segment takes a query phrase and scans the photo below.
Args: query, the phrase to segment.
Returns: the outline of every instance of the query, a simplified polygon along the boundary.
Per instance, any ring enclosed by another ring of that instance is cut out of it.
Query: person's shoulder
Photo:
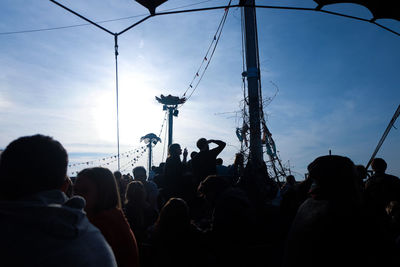
[[[148,186],[155,187],[157,187],[156,183],[152,182],[154,181],[147,180],[146,182]]]
[[[385,184],[393,190],[399,190],[400,188],[400,181],[399,177],[393,175],[387,174],[385,174],[384,181]]]
[[[386,174],[384,175],[386,179],[395,180],[396,181],[400,181],[400,178],[394,175],[388,174]]]
[[[377,184],[397,183],[399,183],[400,181],[400,179],[396,176],[388,174],[384,173],[386,174],[375,174],[373,175],[367,180],[366,185],[367,187],[370,186]]]
[[[207,155],[207,153],[209,150],[205,151],[200,151],[195,155],[193,159],[195,160],[198,159],[202,158],[206,153]]]
[[[152,181],[147,180],[145,184],[146,189],[152,191],[158,191],[158,187],[156,183]]]
[[[190,160],[192,160],[192,164],[195,165],[202,162],[203,160],[204,162],[204,158],[206,158],[208,154],[209,151],[200,151]]]
[[[222,192],[218,200],[219,203],[225,205],[223,204],[240,203],[245,203],[246,205],[250,205],[250,201],[249,200],[246,193],[241,189],[237,187],[230,187],[228,188]]]
[[[375,184],[380,182],[384,176],[379,174],[373,174],[372,176],[367,179],[366,183],[366,187],[371,186]]]
[[[113,266],[117,266],[114,254],[110,246],[102,233],[98,228],[91,224],[89,224],[87,230],[86,234],[81,236],[80,241],[78,246],[86,248],[78,250],[82,252],[82,259],[84,256],[86,266],[105,266],[109,267]],[[74,256],[79,257],[79,255],[72,255],[72,254],[68,256]],[[74,266],[80,266],[79,264]]]

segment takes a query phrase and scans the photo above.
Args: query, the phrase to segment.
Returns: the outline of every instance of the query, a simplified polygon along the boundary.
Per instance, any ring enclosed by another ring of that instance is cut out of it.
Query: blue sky
[[[313,12],[257,9],[263,97],[272,97],[279,87],[277,95],[265,110],[268,123],[283,162],[289,162],[298,179],[303,178],[308,163],[331,150],[333,154],[346,155],[357,164],[366,164],[399,103],[400,37],[371,24],[331,15]],[[0,148],[4,148],[9,142],[20,136],[38,133],[50,135],[63,143],[70,155],[70,163],[76,163],[99,159],[116,154],[116,134],[114,41],[112,36],[92,26],[83,26],[58,30],[0,35],[0,128]],[[153,96],[163,94],[182,95],[196,72],[215,33],[224,11],[217,10],[204,12],[153,17],[119,37],[119,63],[120,131],[121,153],[141,146],[140,137],[150,132],[159,133],[165,115]],[[240,10],[236,8],[230,10],[216,53],[202,81],[190,100],[180,110],[179,117],[174,120],[174,141],[193,151],[197,138],[222,139],[229,144],[222,154],[225,164],[231,164],[240,145],[234,131],[242,123],[233,115],[220,113],[237,111],[242,97],[242,59]],[[83,21],[48,1],[4,0],[0,2],[0,33],[83,24]],[[135,18],[101,24],[113,32],[122,30],[147,14],[147,10],[133,0],[59,1],[96,22],[139,15]],[[392,129],[378,155],[388,162],[388,171],[400,177],[400,131]],[[160,11],[192,4],[193,8],[228,4],[223,0],[171,0],[159,7]],[[325,9],[368,18],[372,16],[365,7],[349,4],[339,4]],[[314,1],[267,1],[257,0],[257,4],[315,7]],[[154,148],[156,166],[162,160],[164,140]],[[384,20],[379,22],[400,31],[400,21]],[[147,165],[144,155],[137,164]],[[126,157],[120,162],[124,167],[130,158]],[[113,162],[108,167],[115,171],[116,166]],[[80,168],[69,169],[70,174]]]

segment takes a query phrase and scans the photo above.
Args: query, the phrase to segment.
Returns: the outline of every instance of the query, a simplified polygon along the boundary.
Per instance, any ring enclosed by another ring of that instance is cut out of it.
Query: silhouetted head
[[[217,158],[216,161],[216,165],[223,165],[223,159],[221,158]]]
[[[86,201],[86,205],[85,209],[88,214],[95,214],[102,211],[111,209],[116,208],[121,208],[121,205],[119,193],[115,178],[112,172],[108,169],[100,167],[96,167],[94,168],[89,168],[85,169],[78,173],[76,181],[74,188],[75,194],[83,197]]]
[[[203,197],[209,202],[212,204],[215,204],[215,202],[220,194],[224,191],[230,187],[230,183],[222,176],[211,175],[201,182],[198,188],[198,193]]]
[[[356,165],[356,168],[359,179],[359,181],[362,181],[368,177],[367,169],[362,165]]]
[[[354,163],[349,158],[335,155],[320,156],[308,165],[309,176],[314,181],[315,185],[311,190],[319,196],[323,198],[331,199],[332,198],[338,199],[355,198],[359,198],[358,185],[358,177]]]
[[[163,232],[167,231],[174,232],[182,230],[186,226],[190,224],[190,220],[189,209],[186,203],[183,199],[179,198],[170,198],[162,208],[160,212],[159,216],[155,224],[156,229]]]
[[[173,157],[180,156],[182,154],[182,150],[179,144],[174,143],[169,146],[168,151],[169,157]]]
[[[67,178],[66,173],[67,173],[68,157],[67,153],[62,145],[51,137],[42,135],[34,135],[19,138],[11,142],[2,153],[0,159],[0,199],[7,200],[14,200],[29,195],[48,190],[61,189]]]
[[[385,172],[387,168],[387,164],[384,159],[380,158],[374,158],[371,164],[371,166],[374,172],[377,173],[381,173],[381,174],[385,173]]]
[[[292,175],[288,175],[286,178],[286,183],[291,185],[295,185],[296,183],[295,177]]]
[[[193,151],[192,153],[191,151],[190,158],[192,159],[199,153],[195,151]]]
[[[244,157],[242,153],[236,153],[234,163],[236,165],[244,165]]]
[[[197,142],[196,144],[200,151],[205,151],[209,150],[209,147],[207,139],[203,138],[200,138]]]
[[[142,182],[146,181],[147,177],[146,173],[146,169],[142,166],[138,166],[133,169],[133,172],[134,180],[137,180]]]
[[[126,194],[126,203],[130,202],[139,203],[144,203],[146,200],[146,191],[142,182],[138,181],[134,181],[130,183],[129,183],[127,187]]]
[[[119,181],[122,179],[122,176],[121,172],[117,171],[116,170],[113,174],[116,180]]]
[[[165,163],[163,162],[161,163],[160,163],[156,170],[156,173],[159,174],[163,174],[164,170]]]

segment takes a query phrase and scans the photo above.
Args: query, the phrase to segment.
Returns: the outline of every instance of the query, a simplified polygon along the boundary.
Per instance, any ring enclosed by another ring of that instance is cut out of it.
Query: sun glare
[[[125,145],[134,146],[140,144],[140,137],[152,132],[158,135],[164,115],[161,105],[156,103],[155,98],[158,92],[145,83],[146,79],[135,77],[138,75],[131,75],[131,77],[124,77],[120,79],[119,90],[119,121],[120,143]],[[115,142],[117,133],[116,102],[116,94],[115,90],[103,91],[94,100],[95,104],[92,113],[96,134],[99,138],[107,142]]]

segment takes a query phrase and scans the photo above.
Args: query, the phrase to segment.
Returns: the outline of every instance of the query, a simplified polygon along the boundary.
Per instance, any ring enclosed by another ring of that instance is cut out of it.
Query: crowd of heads
[[[97,167],[82,169],[72,181],[67,176],[68,154],[59,142],[48,136],[34,135],[19,138],[8,145],[0,157],[0,202],[5,203],[17,202],[37,194],[54,190],[63,191],[70,197],[77,195],[85,200],[85,212],[92,223],[99,228],[113,249],[117,263],[122,266],[126,263],[144,266],[195,266],[199,265],[216,266],[299,266],[306,264],[313,266],[331,266],[343,261],[357,265],[367,264],[393,266],[400,263],[396,257],[400,250],[400,179],[386,173],[387,163],[381,158],[375,158],[371,165],[373,172],[368,173],[364,166],[354,164],[352,160],[344,156],[330,155],[318,157],[309,163],[307,179],[298,182],[293,175],[287,175],[283,183],[271,177],[265,164],[245,159],[243,153],[236,153],[234,163],[225,166],[219,155],[225,147],[224,141],[201,138],[196,143],[198,150],[190,152],[190,160],[186,161],[187,151],[182,152],[180,144],[170,145],[166,162],[152,168],[152,178],[143,166],[134,167],[131,174],[112,173],[108,168]],[[138,254],[131,258],[114,248],[122,245],[117,242],[125,242],[131,249],[129,253]],[[128,241],[116,233],[133,235]],[[332,262],[327,262],[326,257],[336,257]],[[356,246],[349,255],[350,244]]]

